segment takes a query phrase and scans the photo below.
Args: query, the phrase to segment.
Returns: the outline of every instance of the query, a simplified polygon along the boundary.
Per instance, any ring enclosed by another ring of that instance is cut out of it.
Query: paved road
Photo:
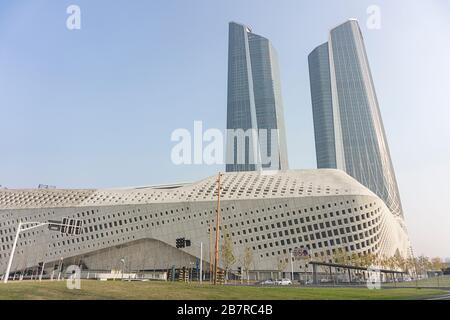
[[[450,302],[450,294],[446,294],[444,295],[436,296],[429,298],[425,299],[428,300],[449,300]]]

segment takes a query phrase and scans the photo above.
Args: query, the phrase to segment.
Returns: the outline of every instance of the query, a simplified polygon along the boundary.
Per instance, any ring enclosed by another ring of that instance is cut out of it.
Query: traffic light
[[[62,225],[60,230],[61,234],[63,234],[67,233],[68,220],[70,219],[66,218],[63,218],[62,223]]]
[[[185,238],[177,238],[176,241],[176,248],[185,248]]]
[[[82,232],[82,221],[80,220],[76,220],[75,234],[78,235],[80,235]]]
[[[69,219],[69,223],[67,229],[67,234],[74,234],[74,222],[76,222],[72,219]]]
[[[68,218],[63,218],[62,222],[60,224],[60,232],[61,234],[72,235],[80,235],[82,232],[82,221],[80,220]],[[49,224],[49,229],[51,228],[52,224]]]
[[[80,220],[67,218],[63,218],[63,220],[62,221],[50,220],[48,222],[48,229],[51,231],[58,231],[62,234],[73,235],[78,235],[82,233],[82,221]]]
[[[191,244],[191,240],[187,240],[184,238],[177,238],[176,241],[176,248],[181,248],[190,247],[192,243]]]
[[[51,231],[60,231],[61,229],[61,221],[51,220],[49,220],[48,223],[48,229]]]

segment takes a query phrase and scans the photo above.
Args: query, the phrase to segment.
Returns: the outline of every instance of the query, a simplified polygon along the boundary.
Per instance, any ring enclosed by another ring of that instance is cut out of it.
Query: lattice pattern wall
[[[290,251],[302,245],[309,247],[316,257],[325,258],[342,248],[350,252],[392,255],[397,251],[406,254],[408,245],[407,236],[400,223],[377,196],[341,171],[333,170],[313,170],[309,171],[288,171],[270,175],[261,175],[254,172],[224,174],[222,190],[221,235],[231,237],[236,257],[241,256],[248,246],[254,253],[254,268],[262,270],[276,270],[279,261],[287,258]],[[155,239],[173,247],[177,237],[186,237],[196,244],[203,242],[207,253],[209,242],[209,227],[215,216],[216,202],[216,176],[197,183],[164,189],[158,187],[117,190],[0,190],[0,273],[5,269],[18,221],[47,221],[71,217],[84,220],[84,233],[78,236],[69,236],[42,230],[28,232],[20,239],[13,268],[22,269],[44,262],[57,261],[61,258],[83,257],[94,252],[144,239]],[[194,247],[183,249],[188,255],[199,256],[198,248]]]

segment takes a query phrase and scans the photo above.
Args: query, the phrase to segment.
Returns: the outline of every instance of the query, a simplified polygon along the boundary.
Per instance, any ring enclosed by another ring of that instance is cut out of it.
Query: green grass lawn
[[[397,283],[398,286],[407,287],[416,287],[416,285],[420,287],[450,287],[450,275],[445,275],[443,276],[430,278],[418,280],[416,284],[416,280],[405,282]],[[382,284],[385,285],[390,286],[394,286],[393,282],[388,284]]]
[[[320,299],[324,300],[333,299],[347,300],[362,299],[408,299],[443,294],[447,292],[431,289],[416,289],[412,288],[402,289],[391,289],[371,290],[363,288],[316,288],[276,287],[214,286],[207,284],[195,284],[156,282],[133,282],[111,281],[105,282],[93,280],[87,280],[81,282],[81,290],[67,290],[65,281],[45,281],[41,282],[35,281],[10,282],[6,284],[0,283],[0,300],[11,299],[41,300],[50,299],[56,300],[71,299],[79,300],[108,299],[136,299],[189,300],[197,299],[206,300],[230,299],[235,300],[257,299],[272,300],[296,299],[301,300]]]

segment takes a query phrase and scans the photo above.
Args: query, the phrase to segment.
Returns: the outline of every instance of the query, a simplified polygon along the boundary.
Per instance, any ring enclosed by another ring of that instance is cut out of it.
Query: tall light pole
[[[125,262],[125,258],[123,258],[120,260],[123,265],[122,268],[122,272],[121,279],[123,282],[124,276]]]
[[[58,270],[58,281],[60,280],[62,271],[63,263],[63,256],[62,258],[61,256],[59,265]]]
[[[17,243],[21,229],[22,229],[22,222],[19,222],[17,229],[15,238],[12,249],[10,255],[8,264],[6,272],[4,277],[4,283],[6,284],[8,281],[9,276],[15,250],[16,249]]]
[[[193,271],[193,267],[195,263],[191,261],[189,264],[188,277],[188,281],[189,283],[193,281],[193,275],[192,277]]]
[[[213,254],[212,247],[213,249],[212,231],[213,230],[212,225],[213,221],[213,217],[211,217],[209,225],[209,238],[210,242],[209,247],[209,268],[210,274],[209,279],[211,283],[213,279]]]
[[[63,227],[67,229],[72,226],[73,228],[70,234],[73,235],[77,235],[81,233],[82,227],[82,222],[79,226],[77,223],[77,220],[73,219],[66,219],[67,221],[62,223],[58,221],[40,222],[19,222],[16,232],[16,235],[13,244],[8,263],[6,272],[4,276],[4,281],[5,285],[8,282],[10,271],[12,264],[20,233],[22,232],[31,230],[45,226],[49,226],[49,230],[56,231],[60,231]],[[63,233],[69,234],[67,231]]]
[[[43,273],[44,273],[45,261],[43,261],[43,263],[39,279],[39,281],[42,281]]]
[[[216,223],[216,229],[215,246],[215,250],[214,271],[214,285],[218,284],[217,283],[217,275],[219,259],[219,247],[218,249],[219,244],[219,240],[220,230],[219,231],[220,225],[220,198],[221,184],[220,186],[222,173],[219,172],[218,179],[217,178],[218,190],[218,200],[217,204]]]
[[[199,280],[201,285],[202,284],[203,272],[203,266],[202,268],[203,262],[203,242],[201,242],[200,245],[200,280]]]
[[[291,250],[290,254],[291,270],[291,278],[292,282],[294,281],[293,260],[293,253]]]

